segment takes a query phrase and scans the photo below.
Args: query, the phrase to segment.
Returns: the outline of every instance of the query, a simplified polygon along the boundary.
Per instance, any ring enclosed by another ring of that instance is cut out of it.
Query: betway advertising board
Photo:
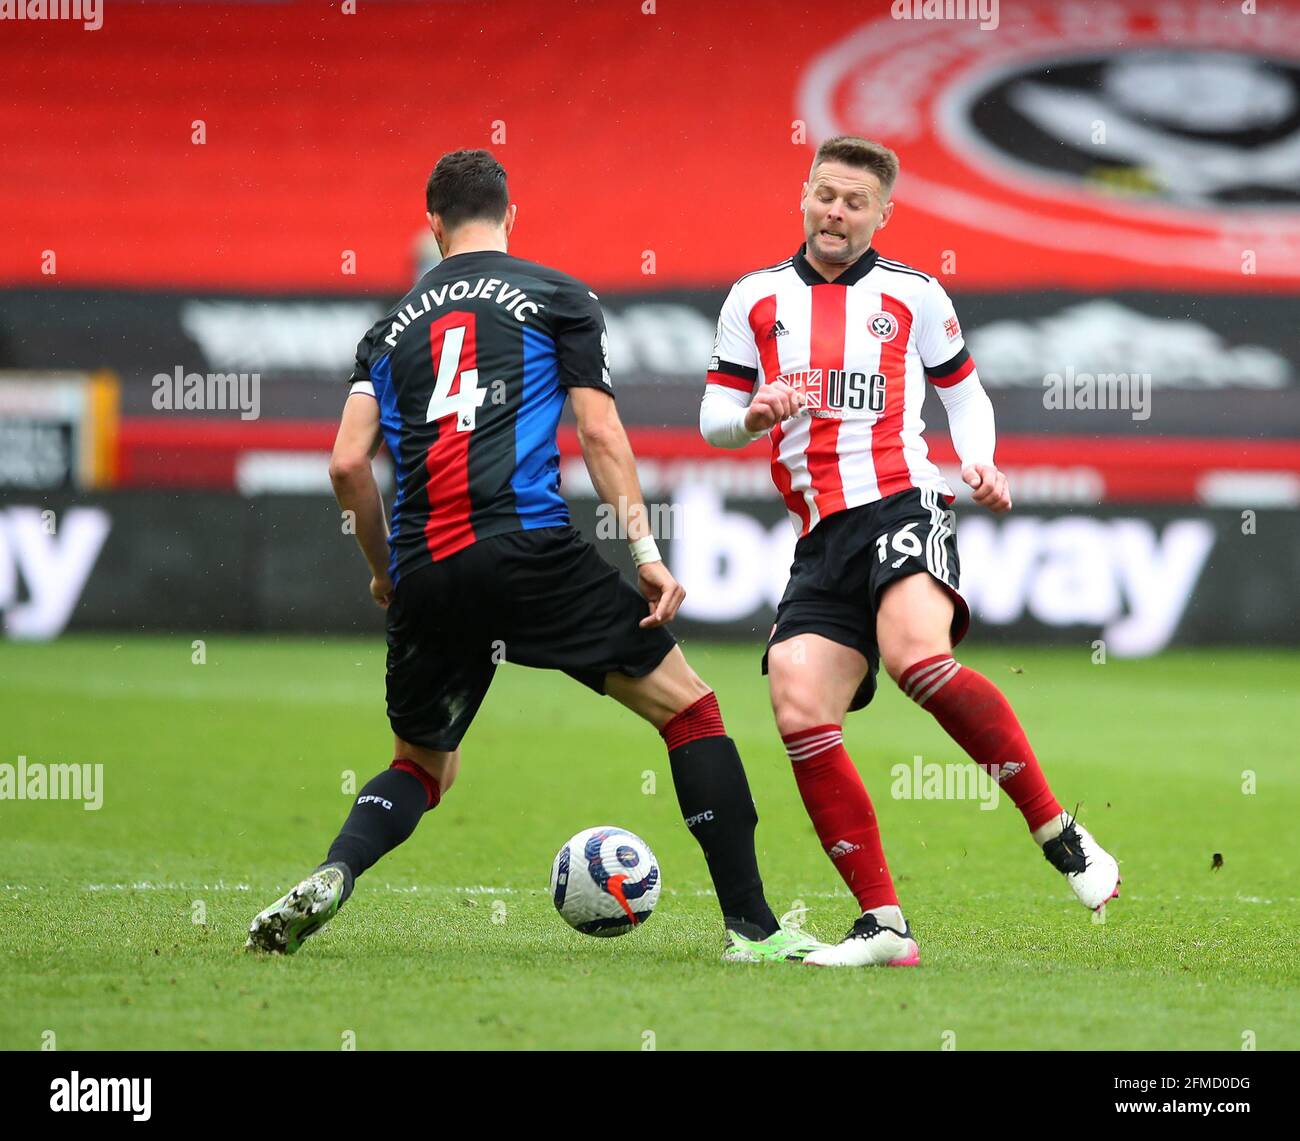
[[[1120,511],[1097,508],[1083,512],[1015,512],[1000,519],[974,509],[959,514],[957,527],[962,587],[977,633],[1026,641],[1105,640],[1108,652],[1121,656],[1145,656],[1181,642],[1292,641],[1300,639],[1295,616],[1282,606],[1284,591],[1294,602],[1299,590],[1282,586],[1288,565],[1293,582],[1300,563],[1300,520],[1287,511],[1268,515],[1273,541],[1259,541],[1259,515],[1199,510]],[[658,519],[675,536],[662,547],[672,570],[689,592],[680,614],[710,632],[735,637],[766,637],[786,583],[796,538],[782,508],[765,500],[724,500],[715,490],[683,490]],[[593,510],[593,533],[599,534],[604,515]]]
[[[192,638],[223,631],[382,634],[382,614],[369,602],[365,569],[334,503],[324,497],[125,493],[0,498],[0,630],[10,639],[49,640],[67,631],[170,632]],[[971,605],[976,639],[1081,645],[1103,640],[1108,654],[1142,657],[1179,644],[1300,644],[1300,515],[1294,511],[1119,505],[1020,510],[999,518],[968,508],[957,513],[963,592]],[[775,497],[730,496],[715,487],[684,487],[649,510],[667,562],[689,592],[675,628],[681,636],[757,641],[767,637],[796,538]],[[625,543],[613,536],[610,515],[591,497],[573,497],[574,522],[614,564],[630,569]]]

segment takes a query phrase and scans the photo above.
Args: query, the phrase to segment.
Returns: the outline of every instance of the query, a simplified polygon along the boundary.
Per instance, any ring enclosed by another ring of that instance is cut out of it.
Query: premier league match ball
[[[550,881],[552,899],[561,916],[577,931],[593,936],[608,937],[622,935],[644,923],[652,914],[661,890],[660,872],[655,856],[647,844],[633,833],[613,826],[601,826],[580,831],[560,849],[553,863]]]

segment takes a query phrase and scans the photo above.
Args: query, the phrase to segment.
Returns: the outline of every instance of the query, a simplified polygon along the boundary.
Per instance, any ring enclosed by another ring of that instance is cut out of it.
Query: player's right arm
[[[386,608],[391,598],[393,588],[388,569],[389,546],[382,498],[370,464],[381,440],[379,406],[374,396],[353,392],[346,401],[330,462],[329,473],[338,503],[343,510],[352,513],[356,539],[372,572],[371,593],[377,604]]]
[[[951,300],[937,279],[931,279],[919,307],[915,331],[918,350],[928,380],[937,391],[948,418],[951,438],[962,466],[962,479],[971,488],[975,503],[999,514],[1011,509],[1012,503],[1007,476],[996,467],[994,456],[996,437],[994,410],[966,347]]]
[[[371,464],[383,441],[378,400],[370,372],[372,346],[368,333],[358,345],[355,367],[349,379],[350,393],[345,403],[329,466],[330,479],[340,508],[351,514],[355,538],[371,570],[370,593],[378,605],[386,609],[391,599],[393,587],[388,568],[389,556],[388,531],[383,502]]]
[[[759,356],[738,282],[730,292],[722,308],[700,411],[700,432],[711,445],[731,449],[740,448],[764,436],[777,424],[801,411],[802,397],[783,382],[772,379],[753,390],[758,377]]]

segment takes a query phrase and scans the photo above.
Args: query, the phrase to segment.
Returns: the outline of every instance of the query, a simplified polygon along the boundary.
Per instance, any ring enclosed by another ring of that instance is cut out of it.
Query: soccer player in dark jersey
[[[517,209],[508,199],[505,169],[485,150],[445,154],[426,185],[428,220],[444,257],[362,340],[330,465],[337,500],[355,519],[355,535],[371,569],[370,594],[387,613],[387,708],[395,738],[393,763],[363,786],[323,864],[251,922],[248,948],[291,954],[337,912],[362,873],[409,836],[450,791],[461,763],[460,744],[490,686],[498,660],[563,671],[598,693],[610,695],[654,725],[666,743],[679,806],[704,854],[724,917],[727,960],[799,959],[822,944],[776,919],[765,900],[754,849],[756,813],[738,752],[725,731],[716,696],[689,666],[667,628],[685,594],[663,563],[651,536],[632,452],[614,402],[603,318],[596,294],[569,275],[506,253]],[[617,506],[637,567],[639,592],[574,531],[558,487],[557,424],[567,396],[573,402],[584,459],[603,502]],[[395,462],[397,490],[389,528],[370,464],[382,441]]]

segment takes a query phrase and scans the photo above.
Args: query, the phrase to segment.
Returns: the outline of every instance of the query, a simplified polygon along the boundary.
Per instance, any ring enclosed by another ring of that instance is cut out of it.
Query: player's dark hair
[[[899,160],[895,152],[882,144],[861,137],[844,135],[824,140],[818,148],[813,161],[813,168],[823,161],[833,161],[867,170],[875,174],[887,198],[899,174]]]
[[[426,205],[429,213],[439,215],[445,227],[451,230],[467,221],[480,220],[499,222],[504,218],[509,202],[505,169],[489,151],[478,149],[453,152],[443,155],[430,174],[426,187]]]

